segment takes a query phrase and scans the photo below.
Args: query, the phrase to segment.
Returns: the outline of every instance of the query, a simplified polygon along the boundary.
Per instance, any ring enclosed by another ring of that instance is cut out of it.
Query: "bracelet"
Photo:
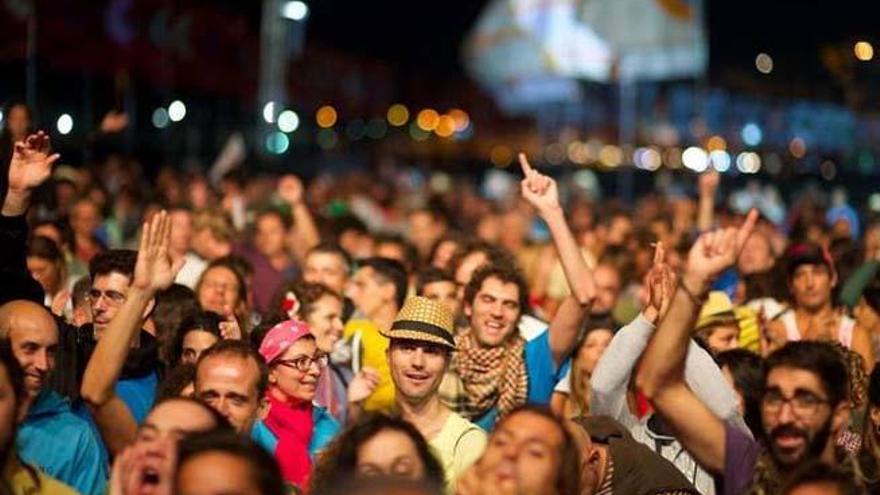
[[[683,279],[679,285],[679,286],[685,294],[686,294],[693,304],[699,308],[702,307],[707,297],[706,295],[701,297],[697,297],[685,284]]]

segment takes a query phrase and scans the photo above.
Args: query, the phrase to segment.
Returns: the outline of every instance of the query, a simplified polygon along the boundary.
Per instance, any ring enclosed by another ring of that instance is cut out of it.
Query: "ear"
[[[394,284],[390,282],[388,282],[381,285],[381,294],[384,300],[392,302],[396,300],[395,295],[396,288]]]
[[[472,307],[470,303],[468,302],[464,302],[463,305],[463,309],[464,315],[469,319],[472,315]]]
[[[268,380],[270,384],[276,384],[278,380],[277,375],[276,369],[274,368],[270,368],[268,376]]]

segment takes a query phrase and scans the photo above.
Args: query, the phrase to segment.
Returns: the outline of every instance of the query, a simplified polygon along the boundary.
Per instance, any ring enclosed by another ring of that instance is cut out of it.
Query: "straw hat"
[[[453,316],[446,305],[437,301],[425,297],[415,296],[407,299],[395,319],[390,330],[384,330],[379,333],[390,339],[402,339],[426,342],[450,348],[455,349],[455,341],[453,336],[454,324]]]

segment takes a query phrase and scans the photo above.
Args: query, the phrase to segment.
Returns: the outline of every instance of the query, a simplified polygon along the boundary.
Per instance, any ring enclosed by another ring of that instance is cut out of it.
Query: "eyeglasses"
[[[816,414],[820,406],[830,402],[809,392],[796,392],[793,397],[784,397],[781,392],[774,390],[770,390],[765,393],[762,399],[762,406],[765,412],[769,414],[776,414],[780,412],[784,404],[790,404],[794,415],[800,418],[807,418]]]
[[[316,364],[320,370],[326,367],[329,363],[329,356],[324,353],[317,353],[314,357],[304,356],[286,360],[278,360],[274,362],[276,364],[297,370],[298,371],[304,373],[308,372],[311,368],[312,364]]]
[[[102,291],[95,289],[90,289],[87,294],[87,299],[92,303],[97,303],[103,295],[105,297],[113,304],[118,305],[124,303],[126,299],[126,295],[114,290]]]

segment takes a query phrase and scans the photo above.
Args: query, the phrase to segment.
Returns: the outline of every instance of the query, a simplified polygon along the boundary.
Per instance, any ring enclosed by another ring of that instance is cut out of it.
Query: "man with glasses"
[[[766,361],[761,415],[766,448],[736,427],[718,418],[686,385],[683,372],[688,345],[697,315],[715,278],[734,263],[755,225],[757,214],[753,210],[741,227],[708,232],[699,238],[689,253],[684,272],[668,313],[651,340],[643,356],[637,386],[649,399],[658,413],[666,419],[680,441],[705,469],[723,477],[723,493],[730,495],[751,492],[780,493],[785,476],[804,461],[816,459],[829,465],[837,465],[834,439],[851,417],[847,396],[848,371],[838,351],[831,344],[815,342],[792,342],[771,354]]]

